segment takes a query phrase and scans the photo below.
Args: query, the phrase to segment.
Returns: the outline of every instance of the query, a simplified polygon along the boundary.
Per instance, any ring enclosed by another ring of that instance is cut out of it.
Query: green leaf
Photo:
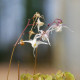
[[[72,76],[74,75],[69,72],[65,72],[64,74],[65,78],[65,80],[75,80],[74,76]]]

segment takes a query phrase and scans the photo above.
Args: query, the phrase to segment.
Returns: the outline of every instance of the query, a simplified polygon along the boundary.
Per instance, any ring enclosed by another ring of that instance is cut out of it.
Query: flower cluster
[[[33,19],[33,22],[31,26],[32,26],[30,31],[29,32],[29,40],[24,40],[23,42],[22,38],[18,44],[24,45],[24,43],[30,43],[31,44],[33,48],[33,52],[34,56],[35,58],[35,56],[34,52],[37,47],[41,44],[44,44],[52,46],[51,45],[49,40],[49,36],[53,31],[57,32],[61,32],[63,27],[67,28],[69,27],[63,26],[62,22],[63,23],[61,19],[56,19],[51,23],[50,23],[46,26],[45,25],[45,23],[41,21],[41,18],[44,19],[43,15],[40,15],[40,13],[36,12],[32,18],[30,19]],[[46,27],[46,29],[46,30],[41,29],[42,26],[44,26]],[[34,32],[34,28],[35,30],[37,27],[37,33]],[[34,37],[32,40],[31,37],[33,34],[34,36]],[[30,24],[29,23],[29,25],[30,25]]]

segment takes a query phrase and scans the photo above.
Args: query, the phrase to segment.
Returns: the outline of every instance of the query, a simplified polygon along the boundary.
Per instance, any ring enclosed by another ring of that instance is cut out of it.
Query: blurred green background
[[[76,77],[78,78],[80,73],[80,36],[80,9],[79,11],[80,5],[80,0],[0,0],[0,75],[3,80],[4,80],[3,76],[6,71],[5,77],[6,76],[8,68],[9,61],[13,46],[24,28],[27,24],[28,19],[29,19],[36,13],[34,12],[38,12],[42,15],[44,15],[45,20],[44,20],[46,25],[47,24],[54,21],[54,19],[59,18],[63,20],[63,24],[67,26],[72,30],[75,32],[70,32],[69,30],[64,28],[62,32],[58,33],[54,33],[54,31],[52,35],[50,35],[50,38],[51,46],[52,47],[43,45],[39,46],[38,51],[38,72],[44,72],[48,73],[55,72],[55,70],[60,70],[72,72],[75,76]],[[17,64],[19,60],[20,66],[22,66],[23,72],[25,71],[26,72],[23,67],[26,65],[28,66],[24,68],[28,70],[28,72],[32,72],[34,63],[33,50],[30,44],[27,44],[23,46],[18,45],[16,48],[14,53],[12,62],[14,66],[12,66],[14,71],[17,69]],[[25,33],[26,33],[25,36],[23,38],[27,39],[28,34],[27,33],[28,29]],[[26,68],[28,67],[31,67],[30,71]],[[48,70],[50,71],[45,71]]]

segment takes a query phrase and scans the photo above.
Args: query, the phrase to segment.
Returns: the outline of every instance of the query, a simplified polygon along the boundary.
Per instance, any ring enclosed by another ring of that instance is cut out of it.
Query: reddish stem
[[[30,24],[29,24],[31,20],[29,18],[27,25],[26,26],[19,37],[14,46],[16,46],[18,43],[23,34],[26,29]]]
[[[48,28],[49,27],[54,23],[56,23],[54,20],[53,23],[49,23],[47,26],[45,32]]]
[[[33,24],[29,24],[29,26],[33,26]]]

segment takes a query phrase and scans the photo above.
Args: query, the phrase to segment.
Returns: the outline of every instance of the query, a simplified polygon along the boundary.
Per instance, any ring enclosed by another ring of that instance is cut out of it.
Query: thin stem
[[[18,43],[24,32],[29,25],[30,21],[30,20],[29,18],[27,25],[24,29],[16,42],[14,46],[16,46]]]
[[[19,66],[19,61],[18,64],[18,80],[20,80],[19,77],[20,77]]]
[[[36,69],[37,63],[37,47],[36,50],[36,54],[35,59],[34,70],[34,75],[36,73]]]
[[[29,26],[33,26],[33,24],[29,24]]]
[[[14,46],[12,51],[10,60],[8,72],[7,76],[7,80],[8,80],[9,75],[11,66],[12,59],[15,48],[17,45],[24,32],[26,29],[30,24],[29,24],[31,20],[32,19],[29,19],[27,25],[26,26],[19,37]]]
[[[34,24],[35,26],[35,23],[37,19],[37,17],[36,17],[33,23],[33,25],[31,29],[32,31]]]
[[[57,23],[54,21],[53,22],[48,24],[45,31],[49,28],[47,27],[50,27],[53,23]]]
[[[7,76],[7,80],[8,80],[9,75],[11,66],[12,59],[14,51],[16,46],[14,46],[12,52],[10,60],[8,72]]]

